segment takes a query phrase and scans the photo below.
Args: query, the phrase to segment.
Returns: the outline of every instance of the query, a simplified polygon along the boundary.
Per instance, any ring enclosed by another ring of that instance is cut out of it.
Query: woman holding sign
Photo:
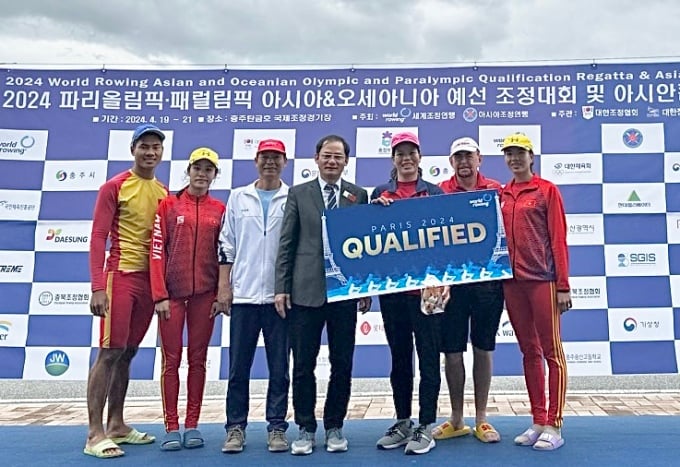
[[[379,296],[381,312],[390,349],[392,362],[390,378],[397,417],[397,421],[376,444],[379,449],[391,449],[406,445],[405,454],[423,454],[429,452],[435,445],[431,430],[436,420],[437,401],[441,382],[439,354],[440,338],[438,311],[443,311],[442,307],[448,299],[448,287],[445,296],[431,302],[427,300],[421,301],[420,290]],[[421,160],[420,145],[417,135],[406,132],[393,135],[391,142],[393,167],[390,181],[374,189],[370,202],[387,206],[396,200],[444,194],[439,187],[422,179],[419,165]],[[420,371],[419,401],[420,405],[419,424],[415,429],[411,417],[411,407],[413,388],[413,343],[414,337]]]
[[[568,277],[569,270],[566,237],[566,222],[562,198],[556,186],[533,173],[533,143],[522,132],[505,137],[502,150],[513,178],[504,188],[501,201],[508,247],[514,278],[504,282],[504,294],[508,312],[523,358],[524,371],[533,420],[532,426],[515,438],[516,445],[531,446],[537,450],[556,450],[564,444],[561,432],[567,382],[567,367],[562,345],[560,322],[561,314],[572,307]],[[548,383],[549,400],[546,410],[544,358],[547,362],[549,374]]]

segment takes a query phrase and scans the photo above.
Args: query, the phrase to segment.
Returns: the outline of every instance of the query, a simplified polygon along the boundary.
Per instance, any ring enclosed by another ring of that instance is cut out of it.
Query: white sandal
[[[533,427],[537,427],[539,425],[533,425],[521,434],[514,438],[514,444],[522,446],[533,446],[541,435],[542,431],[538,431]]]

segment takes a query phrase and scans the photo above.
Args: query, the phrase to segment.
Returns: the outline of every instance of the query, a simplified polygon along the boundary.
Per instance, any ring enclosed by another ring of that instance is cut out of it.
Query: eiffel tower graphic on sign
[[[322,214],[322,237],[324,258],[325,274],[325,278],[334,278],[340,282],[344,286],[348,283],[339,266],[334,261],[332,252],[330,248],[328,237],[326,218],[325,214]]]
[[[509,255],[506,241],[506,236],[501,210],[498,194],[495,194],[495,199],[497,210],[497,222],[498,220],[497,240],[493,250],[492,257],[489,263],[496,264],[498,260],[502,257],[506,257]]]

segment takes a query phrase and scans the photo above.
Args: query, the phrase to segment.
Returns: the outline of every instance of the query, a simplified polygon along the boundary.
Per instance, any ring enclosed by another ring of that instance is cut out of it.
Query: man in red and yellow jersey
[[[126,425],[123,419],[124,402],[129,381],[130,363],[149,327],[154,311],[149,274],[149,247],[153,222],[159,201],[167,196],[167,188],[155,178],[155,170],[162,158],[164,135],[155,125],[144,124],[134,130],[130,149],[135,161],[131,169],[115,176],[104,184],[99,191],[94,211],[90,248],[90,269],[92,293],[90,308],[93,315],[100,317],[100,349],[89,375],[87,392],[89,429],[84,453],[100,458],[118,457],[124,454],[117,444],[151,444],[155,438]],[[103,428],[103,410],[108,397],[107,429]],[[105,261],[106,240],[110,241],[109,258]]]

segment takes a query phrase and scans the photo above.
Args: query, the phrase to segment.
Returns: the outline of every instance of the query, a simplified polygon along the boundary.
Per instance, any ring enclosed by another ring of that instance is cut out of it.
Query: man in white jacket
[[[281,173],[287,162],[285,144],[277,139],[260,140],[255,158],[255,163],[259,176],[258,180],[246,186],[233,190],[229,199],[219,243],[219,261],[218,310],[230,316],[229,376],[226,401],[227,435],[221,451],[229,454],[242,452],[246,443],[246,429],[249,406],[249,388],[250,374],[260,332],[264,339],[269,375],[266,409],[269,452],[288,451],[288,442],[286,438],[289,382],[289,360],[287,320],[277,312],[274,305],[274,272],[283,214],[289,188],[281,179]]]

